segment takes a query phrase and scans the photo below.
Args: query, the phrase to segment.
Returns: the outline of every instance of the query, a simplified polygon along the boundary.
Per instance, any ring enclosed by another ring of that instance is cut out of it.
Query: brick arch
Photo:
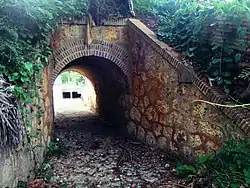
[[[130,65],[128,56],[128,52],[123,48],[113,43],[105,41],[98,41],[89,45],[86,45],[83,39],[73,41],[53,51],[53,62],[54,68],[52,74],[52,84],[53,84],[55,80],[60,73],[66,65],[73,61],[82,57],[90,56],[94,56],[107,59],[116,64],[122,71],[127,78],[128,82],[129,82],[128,85],[130,85],[131,79]]]

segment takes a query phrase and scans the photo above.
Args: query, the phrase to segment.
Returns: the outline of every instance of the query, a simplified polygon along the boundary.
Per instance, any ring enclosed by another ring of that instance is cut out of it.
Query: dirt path
[[[162,153],[152,149],[139,142],[117,135],[115,130],[112,126],[95,116],[90,114],[86,114],[83,117],[82,114],[61,115],[57,119],[54,131],[54,135],[59,138],[59,142],[64,147],[66,152],[62,155],[57,157],[52,157],[49,162],[53,173],[50,183],[60,185],[66,187],[72,185],[82,188],[94,187],[109,188],[121,188],[158,187],[176,187],[172,184],[178,182],[172,171],[174,164],[168,161],[166,156]]]

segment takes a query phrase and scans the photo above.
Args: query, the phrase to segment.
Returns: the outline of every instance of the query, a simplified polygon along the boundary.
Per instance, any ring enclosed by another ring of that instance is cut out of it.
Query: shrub
[[[158,16],[159,20],[158,27],[158,35],[159,39],[167,43],[191,62],[194,68],[199,75],[215,80],[216,84],[224,88],[225,92],[232,93],[234,86],[242,82],[243,82],[242,86],[246,86],[249,81],[248,77],[250,68],[241,67],[240,62],[244,62],[249,67],[249,54],[248,50],[250,47],[249,37],[247,37],[250,26],[250,0],[232,0],[231,2],[221,1],[175,0],[156,1],[152,0],[148,0],[143,3],[141,0],[135,0],[135,10],[143,12],[149,15],[153,13]]]
[[[166,1],[164,0],[134,0],[134,8],[137,13],[148,14],[155,14],[159,11],[157,10],[159,5],[164,3]]]
[[[235,188],[239,188],[242,186],[250,184],[250,140],[238,140],[232,139],[232,140],[225,142],[221,149],[212,154],[210,154],[198,157],[194,165],[185,165],[179,164],[176,169],[178,174],[183,177],[185,177],[187,182],[190,183],[192,182],[195,186],[204,187],[212,184],[220,188],[228,187]]]

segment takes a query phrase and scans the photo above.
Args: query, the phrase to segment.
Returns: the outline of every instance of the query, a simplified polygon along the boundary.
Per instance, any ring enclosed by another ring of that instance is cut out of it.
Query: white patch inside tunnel
[[[94,112],[96,101],[95,91],[93,86],[89,79],[86,77],[76,72],[72,71],[67,71],[62,73],[57,77],[57,78],[53,86],[54,111],[56,116],[59,114],[65,114],[83,112]]]

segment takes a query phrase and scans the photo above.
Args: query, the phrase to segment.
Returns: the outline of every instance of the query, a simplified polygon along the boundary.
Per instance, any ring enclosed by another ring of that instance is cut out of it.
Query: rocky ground
[[[51,187],[71,187],[88,188],[92,187],[111,188],[128,188],[151,187],[160,187],[168,188],[181,187],[180,182],[174,174],[174,168],[175,164],[167,160],[166,153],[162,153],[154,150],[137,141],[119,135],[114,127],[96,116],[89,114],[82,115],[78,114],[59,115],[55,124],[54,135],[60,145],[63,149],[63,154],[59,156],[52,156],[47,164],[50,171],[51,179],[47,185],[55,185]]]

